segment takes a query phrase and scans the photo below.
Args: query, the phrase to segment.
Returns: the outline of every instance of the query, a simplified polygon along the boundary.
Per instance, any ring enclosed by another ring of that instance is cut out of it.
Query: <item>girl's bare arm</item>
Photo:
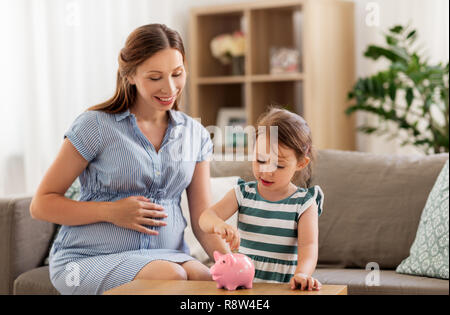
[[[318,213],[317,206],[314,202],[301,216],[298,222],[298,264],[295,273],[302,273],[311,276],[316,267],[318,256]]]
[[[218,202],[209,208],[205,210],[200,218],[199,224],[202,230],[208,233],[215,233],[214,228],[216,226],[222,224],[236,212],[238,208],[238,205],[235,194],[234,189],[232,189]]]

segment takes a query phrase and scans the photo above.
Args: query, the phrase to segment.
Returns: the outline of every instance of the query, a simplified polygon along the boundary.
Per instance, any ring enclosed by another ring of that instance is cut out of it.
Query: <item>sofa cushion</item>
[[[411,248],[409,257],[402,261],[402,263],[397,267],[396,271],[401,273],[426,276],[445,279],[449,279],[449,161],[447,161],[438,178],[427,200],[425,208],[422,214],[416,238]]]
[[[248,181],[254,180],[252,168],[252,162],[247,160],[245,161],[221,161],[213,160],[210,165],[210,169],[211,177],[219,177],[238,176],[242,178],[243,180]]]
[[[48,252],[49,244],[54,231],[54,224],[48,222],[32,219],[30,215],[30,207],[31,197],[15,197],[13,198],[0,198],[0,294],[11,294],[13,290],[13,282],[21,273],[41,265]]]
[[[430,278],[399,274],[392,270],[379,270],[379,283],[375,282],[370,273],[375,271],[360,269],[345,269],[323,268],[317,268],[313,275],[316,278],[323,284],[348,285],[348,295],[385,295],[389,294],[396,295],[449,295],[449,284],[448,280]],[[378,285],[366,285],[366,277],[371,278],[368,283],[371,284],[380,284]]]
[[[324,211],[319,220],[319,263],[338,265],[351,268],[358,267],[364,269],[369,262],[375,262],[383,269],[395,269],[409,254],[409,250],[414,240],[422,211],[428,196],[440,171],[448,158],[448,154],[440,154],[427,156],[413,155],[380,155],[369,153],[323,150],[318,152],[318,157],[311,185],[319,185],[324,193]]]
[[[59,292],[55,289],[50,280],[49,273],[49,266],[43,266],[26,272],[20,275],[14,282],[14,295],[59,295]]]

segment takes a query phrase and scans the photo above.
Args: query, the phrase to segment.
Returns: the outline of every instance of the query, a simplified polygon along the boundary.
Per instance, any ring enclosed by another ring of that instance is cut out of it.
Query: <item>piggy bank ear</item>
[[[235,263],[236,265],[237,260],[235,256],[232,254],[228,255],[227,255],[228,257],[228,261],[227,261],[232,267]]]
[[[214,257],[214,259],[216,262],[220,259],[221,255],[218,251],[214,251],[213,255]]]

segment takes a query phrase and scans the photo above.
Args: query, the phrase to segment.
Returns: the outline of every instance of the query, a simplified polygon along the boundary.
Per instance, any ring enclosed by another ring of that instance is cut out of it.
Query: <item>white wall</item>
[[[20,193],[33,193],[61,146],[64,133],[76,117],[88,107],[99,103],[112,96],[115,88],[118,63],[118,55],[129,33],[138,26],[150,23],[170,23],[171,19],[170,1],[126,0],[0,0],[0,38],[2,39],[0,53],[0,93],[1,97],[0,110],[0,195]]]

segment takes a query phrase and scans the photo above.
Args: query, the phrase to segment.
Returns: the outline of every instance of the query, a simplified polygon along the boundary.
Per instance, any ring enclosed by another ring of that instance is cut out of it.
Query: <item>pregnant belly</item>
[[[99,255],[115,253],[131,250],[139,249],[139,243],[140,233],[136,231],[116,226],[110,223],[102,222],[93,224],[78,226],[63,226],[55,241],[54,245],[58,251],[58,249],[72,250],[87,255]]]
[[[104,222],[79,226],[63,226],[54,243],[55,250],[62,249],[71,251],[86,255],[102,255],[142,249],[165,249],[182,250],[184,241],[183,239],[186,222],[180,211],[170,211],[168,208],[168,217],[163,220],[167,222],[167,226],[157,227],[146,227],[158,231],[159,235],[150,235],[133,230],[117,226],[113,224]]]

